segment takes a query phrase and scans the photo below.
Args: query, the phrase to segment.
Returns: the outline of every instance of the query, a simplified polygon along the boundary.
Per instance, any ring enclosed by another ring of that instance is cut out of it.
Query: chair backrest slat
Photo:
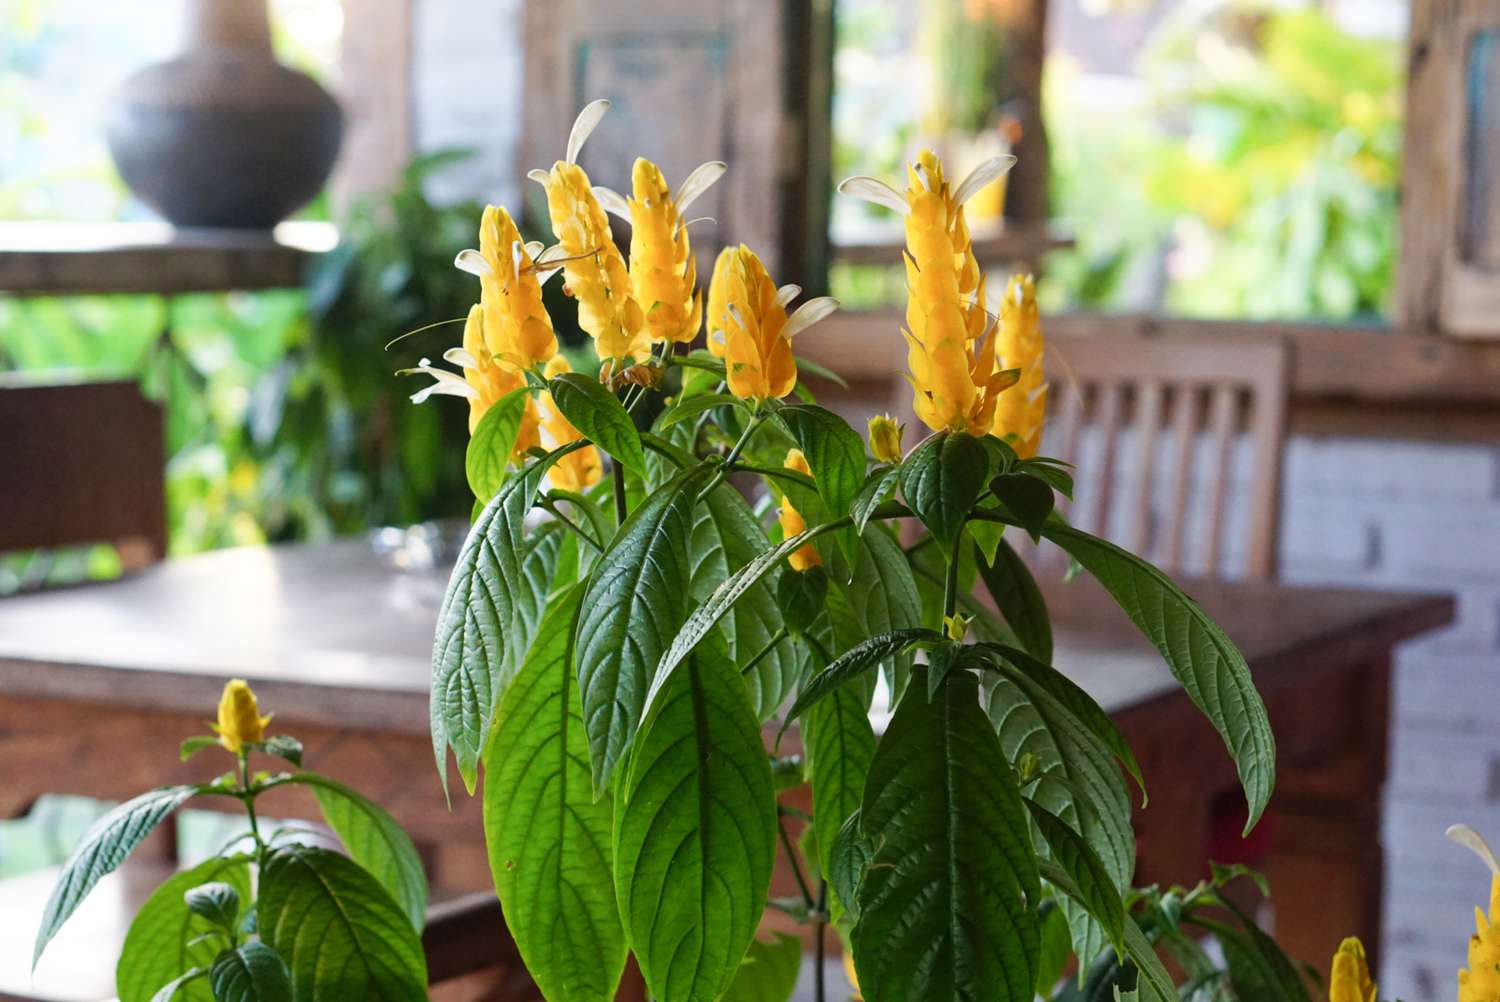
[[[1192,385],[1178,385],[1173,391],[1173,479],[1171,508],[1165,524],[1166,546],[1164,561],[1170,568],[1183,566],[1189,507],[1193,452],[1197,441],[1199,388]]]
[[[1153,470],[1161,418],[1163,387],[1159,380],[1147,380],[1138,385],[1134,403],[1134,429],[1136,452],[1135,469],[1131,474],[1136,477],[1136,499],[1132,514],[1132,528],[1128,544],[1135,552],[1144,552],[1148,546],[1152,520]]]

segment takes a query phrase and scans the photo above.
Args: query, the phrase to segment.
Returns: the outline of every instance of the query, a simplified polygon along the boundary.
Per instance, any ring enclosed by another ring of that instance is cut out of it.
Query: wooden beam
[[[336,203],[344,204],[358,195],[387,190],[394,184],[414,152],[412,97],[412,0],[346,0],[339,92],[346,116],[343,148],[331,185]]]

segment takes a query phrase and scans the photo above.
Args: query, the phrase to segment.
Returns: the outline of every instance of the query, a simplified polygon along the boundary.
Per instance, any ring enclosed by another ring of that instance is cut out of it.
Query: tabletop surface
[[[226,677],[247,677],[288,718],[425,732],[432,634],[448,570],[401,571],[381,560],[363,537],[331,543],[233,549],[164,562],[128,578],[0,600],[0,694],[180,708],[212,706]],[[1301,588],[1275,584],[1187,581],[1185,586],[1241,648],[1257,675],[1324,659],[1378,654],[1399,641],[1451,621],[1453,599],[1442,595]],[[1042,582],[1055,623],[1055,663],[1113,711],[1175,692],[1176,685],[1160,658],[1096,584],[1082,576],[1071,582]]]

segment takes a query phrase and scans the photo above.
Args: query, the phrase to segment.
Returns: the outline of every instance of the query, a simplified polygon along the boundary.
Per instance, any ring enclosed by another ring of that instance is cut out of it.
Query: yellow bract
[[[797,371],[789,339],[784,334],[789,317],[770,275],[758,256],[746,245],[725,248],[717,258],[710,286],[708,313],[708,347],[712,353],[725,359],[729,392],[742,399],[761,400],[786,397],[796,385]]]
[[[636,300],[645,309],[645,320],[653,342],[690,343],[696,336],[702,320],[702,298],[696,289],[696,270],[686,227],[660,168],[650,161],[640,157],[633,166],[633,197],[627,201],[632,227],[629,269]]]
[[[243,679],[234,679],[226,684],[219,703],[217,721],[213,726],[221,745],[232,753],[240,753],[243,747],[263,740],[266,726],[271,721],[271,714],[261,717],[255,695]]]
[[[516,368],[502,364],[488,351],[483,307],[477,304],[471,308],[466,322],[462,352],[450,352],[448,357],[463,366],[464,380],[475,392],[469,396],[469,428],[471,435],[489,408],[502,397],[526,385],[524,375]],[[511,458],[518,461],[529,449],[539,445],[538,416],[534,400],[527,398]]]
[[[1358,938],[1345,938],[1333,957],[1329,983],[1329,1002],[1376,1002],[1376,987],[1371,977],[1362,943]]]
[[[871,452],[876,460],[883,463],[897,463],[902,457],[902,438],[905,428],[887,413],[870,418],[868,424],[868,439]]]
[[[783,496],[781,509],[779,515],[779,522],[785,538],[790,538],[803,532],[807,528],[804,518],[795,508],[788,497]],[[808,543],[793,552],[787,559],[793,570],[801,572],[821,564],[821,559],[813,543]],[[784,462],[785,468],[810,476],[811,472],[808,462],[801,450],[793,448],[788,452]]]
[[[602,479],[602,461],[596,446],[586,445],[559,458],[549,470],[548,475],[553,487],[559,490],[581,492]],[[544,443],[547,449],[554,450],[583,438],[582,434],[557,409],[550,393],[544,391],[540,394],[541,428],[549,442]],[[556,355],[546,366],[545,375],[549,379],[572,370],[564,355]]]
[[[1043,431],[1048,391],[1043,368],[1043,341],[1035,295],[1034,279],[1029,275],[1016,275],[1009,280],[1002,303],[997,338],[997,366],[1003,370],[1015,370],[1019,373],[1014,387],[999,395],[991,433],[1010,442],[1021,459],[1037,455]]]
[[[481,294],[486,344],[491,355],[502,364],[524,370],[543,364],[557,353],[557,342],[550,318],[544,307],[538,269],[521,238],[518,228],[506,209],[489,205],[484,211],[480,231],[480,251],[485,267],[480,270]]]
[[[592,190],[588,176],[575,162],[559,161],[543,176],[552,227],[566,260],[564,267],[567,291],[579,301],[579,326],[593,339],[598,357],[617,366],[627,361],[644,362],[650,356],[651,338],[642,309],[635,297],[625,259],[612,239],[605,212]]]
[[[1489,912],[1475,908],[1476,934],[1469,939],[1467,955],[1467,968],[1458,971],[1458,1002],[1500,1002],[1500,875],[1492,875]]]
[[[909,366],[916,415],[932,429],[984,434],[990,430],[997,396],[1006,383],[994,365],[994,339],[985,335],[989,326],[984,304],[985,282],[972,251],[962,206],[944,177],[940,160],[930,151],[922,151],[916,163],[909,166],[906,215],[908,302],[906,316]]]

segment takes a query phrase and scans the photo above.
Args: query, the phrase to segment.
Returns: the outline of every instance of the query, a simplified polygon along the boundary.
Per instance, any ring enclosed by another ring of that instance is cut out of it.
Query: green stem
[[[795,878],[809,912],[814,912],[817,908],[817,903],[812,894],[808,883],[804,875],[796,852],[787,833],[781,813],[778,808],[777,824],[779,836],[791,866]]]
[[[741,675],[748,675],[761,661],[765,659],[778,644],[788,636],[787,628],[783,624],[761,649],[750,660],[741,670]]]
[[[824,963],[825,965],[825,938],[828,886],[826,880],[821,883],[815,925],[814,960],[815,958],[814,979],[815,1002],[825,1002],[826,996]]]
[[[736,462],[752,436],[764,421],[767,416],[758,410],[751,418],[738,440],[726,456],[721,468],[710,483],[700,494],[698,499],[700,502],[711,494],[728,476],[732,471]]]
[[[569,518],[562,512],[551,498],[542,498],[541,506],[593,548],[597,552],[602,552],[603,548],[601,544]]]
[[[257,859],[263,860],[266,852],[266,844],[260,835],[254,803],[255,796],[250,790],[248,775],[248,751],[241,749],[238,756],[238,772],[240,784],[240,798],[247,812],[251,834],[257,846]]]
[[[623,524],[627,516],[625,473],[623,465],[611,456],[615,508],[617,519],[617,525]]]
[[[965,536],[961,525],[949,556],[944,592],[943,614],[944,620],[955,614],[958,597],[958,574],[960,558],[960,547],[964,544]],[[941,622],[936,626],[939,632],[945,632],[945,624]]]

